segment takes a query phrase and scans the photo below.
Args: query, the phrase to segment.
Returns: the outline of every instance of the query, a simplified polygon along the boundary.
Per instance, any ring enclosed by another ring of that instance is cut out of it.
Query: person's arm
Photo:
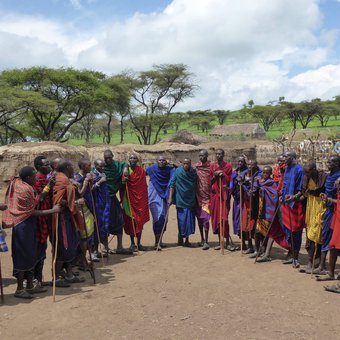
[[[169,195],[168,206],[172,205],[173,195],[174,189],[172,186],[170,189]]]
[[[61,207],[58,203],[57,205],[53,206],[53,208],[44,210],[37,210],[33,211],[32,216],[46,216],[55,213],[59,213],[61,211]]]

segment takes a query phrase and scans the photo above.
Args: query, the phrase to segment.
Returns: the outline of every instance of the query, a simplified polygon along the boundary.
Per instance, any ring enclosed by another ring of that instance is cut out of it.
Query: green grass
[[[322,128],[319,121],[315,119],[308,125],[308,129],[315,129],[316,134],[325,130],[332,135],[335,136],[340,134],[340,117],[336,120],[334,116],[332,116],[329,121],[326,128]],[[289,134],[293,129],[290,120],[285,119],[278,123],[273,125],[266,135],[269,140],[280,137],[284,134]],[[179,130],[185,129],[195,134],[200,135],[205,137],[209,137],[209,133],[207,134],[199,130],[188,121],[184,121],[180,126]],[[227,118],[224,124],[226,125],[242,123],[256,123],[256,120],[246,117]],[[134,131],[130,130],[124,134],[124,144],[139,144],[138,139]],[[120,135],[119,128],[115,128],[113,132],[111,144],[114,145],[120,144]],[[163,130],[159,135],[161,139],[163,139],[176,132],[174,128],[170,129],[167,129],[167,134],[163,134]],[[76,139],[69,139],[68,143],[74,145],[81,145],[85,144],[84,140]],[[102,144],[102,137],[96,136],[91,139],[90,143],[97,144]],[[213,127],[219,124],[215,119],[211,124]],[[296,128],[300,129],[303,127],[298,123]]]

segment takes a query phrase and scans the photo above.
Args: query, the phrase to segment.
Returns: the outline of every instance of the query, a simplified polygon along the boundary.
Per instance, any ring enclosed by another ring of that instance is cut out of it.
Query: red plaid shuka
[[[51,222],[51,216],[39,216],[37,219],[37,238],[39,242],[43,244],[46,242],[49,235],[49,226]],[[43,191],[45,187],[48,183],[47,179],[47,175],[42,174],[37,172],[36,178],[36,182],[34,188],[37,194],[40,195]],[[47,193],[43,201],[39,201],[37,208],[39,210],[44,210],[51,209],[52,205],[51,194]]]
[[[9,208],[3,212],[3,217],[2,222],[4,228],[10,228],[15,226],[19,224],[31,216],[36,206],[34,191],[33,187],[23,181],[18,177],[14,177],[10,182],[6,193],[5,202]]]

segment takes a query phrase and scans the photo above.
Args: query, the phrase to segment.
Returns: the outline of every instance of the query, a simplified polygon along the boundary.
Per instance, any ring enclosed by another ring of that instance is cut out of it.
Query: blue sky
[[[144,70],[157,63],[184,63],[190,66],[201,88],[195,98],[182,104],[182,109],[211,108],[231,109],[239,107],[250,99],[254,99],[256,103],[265,103],[282,95],[291,100],[303,100],[317,97],[329,98],[340,93],[340,0],[146,0],[0,0],[0,64],[2,69],[40,65],[55,67],[67,66],[97,69],[112,75],[127,69]]]

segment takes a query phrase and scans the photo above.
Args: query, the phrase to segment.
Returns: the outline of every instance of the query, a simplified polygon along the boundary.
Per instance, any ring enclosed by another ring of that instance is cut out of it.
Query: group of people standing
[[[295,152],[289,151],[279,157],[276,167],[265,166],[261,169],[255,160],[239,157],[237,169],[233,170],[232,165],[224,160],[224,150],[216,149],[214,163],[208,160],[208,150],[200,150],[198,164],[192,164],[190,158],[185,158],[178,166],[169,164],[164,156],[160,156],[155,164],[143,169],[136,154],[131,154],[126,162],[114,161],[112,150],[105,150],[103,159],[96,159],[93,164],[87,159],[81,159],[78,164],[79,170],[75,173],[72,163],[64,159],[56,159],[51,162],[44,156],[37,156],[34,161],[34,168],[26,165],[9,183],[4,204],[0,206],[3,211],[3,227],[0,231],[0,251],[7,251],[4,228],[12,228],[12,244],[13,274],[17,280],[16,298],[33,299],[33,294],[47,291],[47,286],[66,287],[86,280],[74,269],[89,270],[94,278],[93,263],[110,254],[130,254],[148,249],[142,243],[143,226],[149,221],[151,212],[155,240],[154,249],[159,251],[166,246],[162,241],[167,225],[170,206],[176,205],[178,228],[178,246],[193,247],[189,237],[195,233],[195,224],[197,219],[201,238],[199,245],[204,250],[210,249],[209,230],[211,225],[213,233],[219,241],[216,250],[240,251],[259,262],[271,261],[270,253],[274,241],[287,251],[287,258],[282,262],[298,269],[303,229],[307,228],[309,263],[299,271],[309,273],[314,272],[319,280],[336,280],[334,271],[337,257],[340,253],[339,179],[340,175],[340,156],[333,156],[328,160],[329,174],[318,170],[315,163],[311,162],[304,166],[297,164]],[[51,243],[55,272],[53,281],[43,281],[43,268],[49,239]],[[240,246],[233,244],[228,219],[232,209],[233,233],[241,239]],[[116,236],[118,246],[114,251],[110,249],[110,235]],[[130,245],[128,249],[123,248],[123,230],[130,238]],[[340,284],[325,288],[331,291],[340,293]],[[330,252],[329,271],[326,271],[326,252]]]

